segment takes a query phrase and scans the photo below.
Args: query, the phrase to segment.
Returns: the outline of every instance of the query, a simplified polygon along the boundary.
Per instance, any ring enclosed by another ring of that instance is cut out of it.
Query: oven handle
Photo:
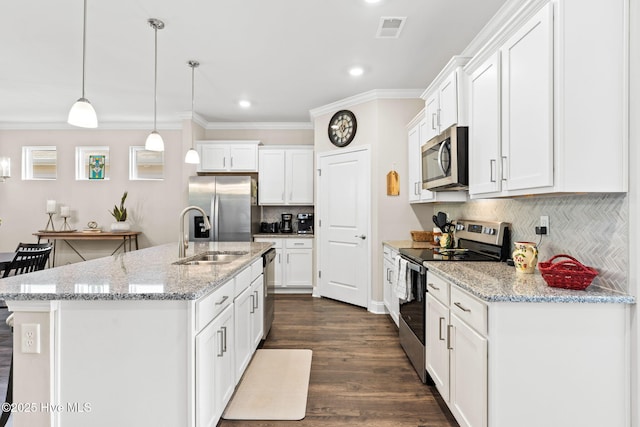
[[[407,268],[417,272],[422,275],[422,274],[426,274],[426,268],[422,265],[416,263],[408,258],[402,257],[403,258],[408,261],[407,264]]]

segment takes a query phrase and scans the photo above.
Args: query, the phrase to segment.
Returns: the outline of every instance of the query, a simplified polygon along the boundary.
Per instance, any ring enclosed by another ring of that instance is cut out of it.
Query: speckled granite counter
[[[435,247],[437,246],[430,242],[417,242],[410,240],[399,240],[395,241],[382,241],[383,245],[389,246],[396,250],[404,248],[422,249]]]
[[[242,251],[248,253],[228,264],[210,265],[178,265],[172,264],[178,260],[178,245],[173,243],[74,264],[67,265],[23,275],[0,279],[0,299],[9,300],[194,300],[209,293],[254,261],[271,247],[271,243],[237,242],[225,242],[195,243],[191,242],[185,254],[189,257],[208,251]]]
[[[440,262],[428,261],[423,264],[431,271],[452,282],[476,296],[486,301],[493,302],[541,302],[564,303],[616,303],[631,304],[635,303],[635,297],[596,287],[592,284],[585,291],[554,288],[548,286],[538,271],[533,274],[521,274],[516,272],[515,268],[502,263],[492,262]]]

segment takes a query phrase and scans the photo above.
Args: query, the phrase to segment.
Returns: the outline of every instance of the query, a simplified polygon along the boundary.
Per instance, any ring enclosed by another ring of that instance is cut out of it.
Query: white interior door
[[[364,307],[368,307],[371,268],[370,227],[370,155],[368,147],[347,152],[320,154],[318,161],[320,172],[318,182],[318,199],[319,226],[318,231],[319,253],[318,266],[320,273],[318,284],[318,294],[322,296]]]

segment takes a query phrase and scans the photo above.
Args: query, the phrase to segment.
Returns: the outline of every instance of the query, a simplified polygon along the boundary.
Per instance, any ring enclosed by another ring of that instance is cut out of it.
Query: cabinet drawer
[[[261,237],[255,237],[254,240],[256,242],[262,242],[273,243],[274,245],[273,247],[277,249],[282,249],[283,247],[283,239],[281,238]]]
[[[196,302],[196,328],[198,331],[202,329],[228,306],[233,302],[234,294],[234,286],[235,280],[231,279],[223,285],[210,294],[202,298]]]
[[[285,247],[288,248],[292,249],[301,248],[313,248],[313,239],[299,239],[291,238],[289,239],[284,239]]]
[[[263,258],[261,257],[253,262],[250,267],[251,271],[251,282],[255,281],[262,273],[263,275]]]
[[[465,322],[470,326],[483,335],[487,335],[487,306],[479,300],[458,288],[454,286],[451,289],[451,303],[450,308],[452,313]]]
[[[435,274],[431,272],[427,272],[427,292],[442,303],[447,306],[449,305],[450,295],[450,283]]]
[[[383,245],[383,254],[384,258],[388,260],[393,262],[395,257],[398,255],[398,252],[394,249],[386,245]]]
[[[235,276],[235,282],[234,289],[235,287],[234,295],[234,299],[243,292],[243,291],[249,287],[252,281],[252,269],[250,265],[243,270]]]

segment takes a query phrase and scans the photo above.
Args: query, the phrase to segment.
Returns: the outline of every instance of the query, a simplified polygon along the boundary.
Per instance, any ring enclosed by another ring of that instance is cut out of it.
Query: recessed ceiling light
[[[239,106],[243,108],[249,108],[251,106],[251,102],[247,100],[240,100],[239,102]]]
[[[349,73],[350,75],[355,77],[360,76],[364,73],[364,71],[362,67],[352,67],[349,71]]]

